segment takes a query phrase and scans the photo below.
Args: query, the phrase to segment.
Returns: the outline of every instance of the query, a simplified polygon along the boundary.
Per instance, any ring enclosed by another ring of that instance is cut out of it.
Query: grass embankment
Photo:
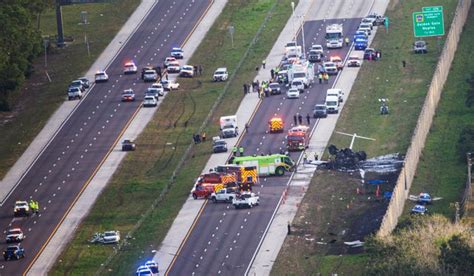
[[[203,65],[204,75],[193,79],[180,80],[183,90],[168,94],[151,122],[137,140],[137,150],[127,156],[88,216],[77,231],[73,240],[62,254],[60,260],[52,270],[53,275],[75,274],[88,275],[95,273],[114,251],[112,246],[91,245],[86,242],[94,232],[110,229],[120,230],[123,235],[129,232],[170,182],[171,175],[186,149],[192,141],[192,134],[197,132],[220,93],[222,93],[225,83],[214,83],[210,81],[214,68],[225,66],[233,72],[264,20],[265,16],[270,16],[261,34],[238,71],[223,99],[222,103],[213,116],[210,125],[206,130],[208,141],[193,147],[191,155],[177,175],[175,181],[170,189],[134,234],[127,245],[105,266],[104,273],[116,275],[131,275],[139,263],[153,255],[151,251],[159,246],[180,209],[189,194],[195,179],[201,172],[210,155],[211,150],[210,137],[217,134],[217,124],[219,116],[226,114],[234,114],[243,95],[242,84],[251,81],[256,74],[255,68],[267,54],[290,16],[290,0],[254,0],[248,1],[230,0],[226,7],[197,50],[190,63]],[[233,50],[227,28],[232,24],[235,28]]]
[[[54,46],[50,48],[47,58],[47,67],[45,67],[43,54],[34,61],[34,72],[23,86],[18,100],[12,112],[0,112],[0,144],[9,146],[0,147],[0,178],[1,180],[44,126],[49,118],[66,98],[66,92],[69,82],[83,75],[106,47],[140,2],[140,0],[116,0],[111,3],[103,3],[63,6],[63,23],[65,36],[75,40],[67,43],[67,47],[59,49]],[[57,34],[56,27],[56,18],[54,10],[50,10],[41,16],[40,28],[43,35],[53,37]],[[81,11],[87,11],[89,25],[79,25]],[[84,42],[84,30],[86,30],[90,46],[90,57]],[[48,81],[45,72],[45,68],[51,78],[52,82]]]
[[[439,54],[444,40],[438,41],[434,38],[427,38],[429,53],[425,55],[414,55],[411,50],[414,41],[411,16],[414,11],[421,11],[422,7],[439,5],[439,1],[402,1],[394,9],[387,11],[390,21],[390,28],[388,33],[380,27],[371,47],[382,50],[382,59],[377,62],[365,62],[360,71],[347,102],[336,126],[337,131],[352,133],[377,139],[376,141],[356,140],[354,146],[355,151],[363,150],[367,152],[369,157],[398,152],[405,153],[409,145],[411,137],[436,65]],[[286,240],[272,271],[274,275],[288,274],[303,275],[322,273],[326,274],[333,273],[352,275],[364,275],[364,269],[368,258],[363,254],[353,256],[345,255],[338,257],[326,255],[328,251],[315,244],[322,237],[317,235],[327,228],[306,226],[305,219],[311,216],[311,212],[305,212],[300,208],[296,216],[296,222],[306,233],[316,237],[310,245],[300,246],[296,243],[297,237],[290,236]],[[345,188],[348,180],[336,172],[318,172],[312,181],[311,187],[303,200],[302,206],[313,201],[318,197],[326,198],[334,195],[337,199],[347,191],[341,191],[333,193],[321,194],[330,185]],[[334,200],[333,205],[319,206],[318,208],[330,208],[341,211],[340,217],[350,217],[354,210],[360,213],[360,205],[356,200],[350,208],[340,208],[348,205],[346,200]],[[451,0],[443,2],[446,32],[449,28],[458,1]],[[334,133],[329,142],[341,148],[348,147],[351,138]],[[389,98],[390,115],[386,116],[379,115],[379,98]],[[335,221],[330,217],[321,216],[315,219],[319,225],[334,225]],[[346,238],[339,233],[335,233],[338,240]],[[355,194],[356,185],[348,188]],[[376,206],[367,205],[367,212]],[[402,67],[402,61],[406,61],[406,67]],[[370,193],[364,198],[373,197]],[[307,219],[311,224],[316,222]],[[361,220],[360,227],[364,226]]]
[[[415,194],[426,191],[432,195],[444,198],[429,207],[431,212],[439,213],[449,218],[454,218],[454,202],[459,202],[466,183],[467,175],[466,152],[461,152],[462,143],[469,144],[469,140],[463,143],[460,138],[463,131],[467,129],[474,131],[474,107],[468,107],[466,103],[468,98],[468,90],[473,89],[466,80],[474,76],[474,57],[471,49],[474,42],[474,18],[472,8],[467,19],[449,75],[425,146],[410,193]],[[412,204],[408,204],[404,210],[408,211]],[[474,147],[469,150],[474,151]]]

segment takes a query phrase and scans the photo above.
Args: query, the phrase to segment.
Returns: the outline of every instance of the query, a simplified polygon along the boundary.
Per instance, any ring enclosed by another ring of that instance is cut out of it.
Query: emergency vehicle
[[[258,175],[273,175],[280,176],[284,175],[285,171],[292,171],[294,167],[295,163],[289,156],[282,154],[274,154],[270,155],[256,156],[258,155],[250,156],[243,156],[235,157],[231,158],[229,162],[232,164],[247,166],[256,166],[258,171]]]
[[[193,199],[202,198],[208,198],[213,193],[225,188],[229,188],[235,190],[236,192],[243,191],[250,191],[253,185],[258,183],[257,167],[253,166],[218,166],[213,172],[201,175],[196,182],[192,192]]]
[[[269,125],[269,129],[270,133],[283,132],[284,128],[284,124],[282,118],[278,117],[274,117],[270,119],[268,123]]]
[[[342,48],[343,46],[343,25],[341,24],[333,24],[326,26],[326,37],[325,35],[326,41],[326,47],[329,49],[338,48]]]
[[[288,131],[287,140],[287,147],[289,151],[294,151],[303,150],[307,148],[309,144],[310,136],[309,138],[310,133],[309,128],[308,126],[295,126]]]

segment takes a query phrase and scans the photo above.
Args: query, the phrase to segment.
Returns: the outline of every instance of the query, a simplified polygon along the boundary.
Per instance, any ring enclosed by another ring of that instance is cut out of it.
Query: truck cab
[[[327,112],[330,113],[336,113],[336,115],[339,111],[339,98],[336,96],[326,96],[326,101],[325,103],[327,107]]]
[[[248,192],[243,192],[238,198],[234,198],[232,201],[233,206],[237,209],[242,208],[251,208],[254,206],[260,205],[259,204],[259,196],[255,195],[254,193]]]
[[[220,123],[221,137],[224,138],[228,138],[237,137],[238,135],[237,117],[234,115],[230,115],[232,116],[222,116],[220,119]]]
[[[233,199],[236,198],[237,195],[234,189],[230,188],[225,188],[227,189],[221,189],[218,191],[211,194],[210,198],[214,203],[221,202],[232,202]]]

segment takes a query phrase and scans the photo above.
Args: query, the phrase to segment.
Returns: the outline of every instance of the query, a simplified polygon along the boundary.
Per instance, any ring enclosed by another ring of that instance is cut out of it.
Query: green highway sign
[[[443,12],[443,6],[432,6],[428,7],[424,7],[422,8],[422,12]]]
[[[445,34],[444,27],[444,20],[442,11],[432,11],[428,12],[413,12],[413,22],[414,36],[417,37],[438,36],[442,36]],[[426,8],[431,8],[430,6]]]

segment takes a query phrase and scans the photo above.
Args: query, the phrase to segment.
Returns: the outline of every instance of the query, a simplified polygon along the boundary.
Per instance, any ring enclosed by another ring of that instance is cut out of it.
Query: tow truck
[[[282,119],[283,118],[278,117],[274,117],[270,119],[268,123],[269,125],[269,129],[270,133],[274,133],[283,132],[284,130],[284,123]]]
[[[294,151],[303,150],[307,148],[309,144],[309,127],[307,126],[300,126],[302,125],[291,128],[288,132],[287,139],[287,147],[289,151]]]

